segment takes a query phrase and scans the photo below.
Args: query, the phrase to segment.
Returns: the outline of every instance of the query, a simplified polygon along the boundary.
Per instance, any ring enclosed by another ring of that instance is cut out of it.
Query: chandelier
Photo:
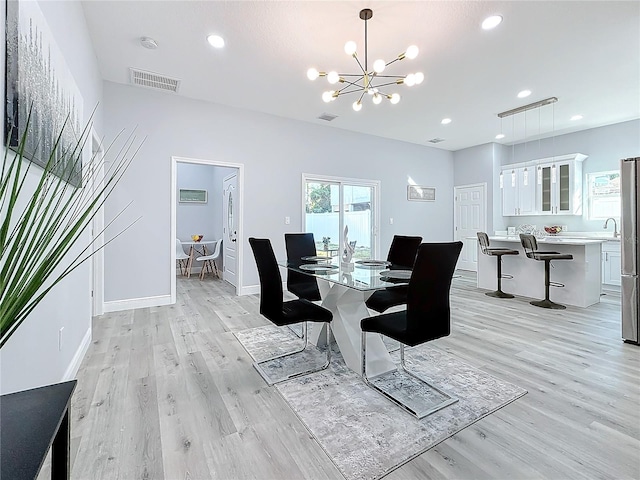
[[[358,93],[360,98],[352,104],[354,111],[360,111],[362,107],[362,101],[366,93],[372,97],[372,102],[377,105],[382,102],[383,97],[389,100],[391,104],[397,104],[400,100],[400,95],[396,93],[385,93],[382,88],[403,84],[409,87],[422,83],[425,76],[420,72],[403,75],[391,75],[383,74],[388,66],[405,58],[414,59],[418,53],[418,47],[414,45],[409,46],[405,51],[389,62],[379,59],[373,63],[373,70],[369,70],[368,61],[367,32],[367,22],[373,17],[373,11],[369,9],[362,9],[358,15],[365,22],[364,35],[364,66],[356,52],[357,47],[355,42],[348,41],[344,48],[346,54],[354,58],[360,70],[358,73],[339,73],[335,71],[325,72],[319,71],[315,68],[310,68],[307,72],[307,77],[311,80],[315,80],[319,77],[326,77],[330,85],[340,84],[338,89],[326,91],[322,94],[323,101],[328,103],[336,100],[339,96],[351,93]]]

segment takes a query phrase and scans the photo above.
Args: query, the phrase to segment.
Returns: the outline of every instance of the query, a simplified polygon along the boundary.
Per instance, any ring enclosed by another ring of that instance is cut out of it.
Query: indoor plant
[[[27,176],[31,169],[41,169],[26,160],[25,147],[29,132],[29,118],[17,146],[10,148],[6,145],[0,179],[0,211],[2,218],[0,225],[0,349],[51,289],[115,236],[103,244],[94,247],[95,238],[80,246],[80,253],[69,253],[129,166],[137,149],[133,148],[135,137],[129,137],[106,172],[101,168],[96,168],[103,160],[92,157],[88,165],[82,163],[82,152],[90,135],[90,123],[86,126],[76,143],[65,150],[60,147],[60,139],[65,127],[58,133],[57,140],[48,153],[48,159],[40,174],[36,173],[36,187],[31,189]],[[63,178],[81,166],[82,186],[75,187]]]

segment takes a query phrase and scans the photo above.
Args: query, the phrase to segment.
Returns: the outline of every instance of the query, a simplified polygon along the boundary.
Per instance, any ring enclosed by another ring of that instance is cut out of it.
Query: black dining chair
[[[260,313],[277,326],[287,326],[301,322],[303,336],[302,347],[292,352],[276,356],[254,363],[256,369],[269,385],[293,378],[322,370],[329,366],[331,359],[330,336],[330,323],[334,315],[330,311],[307,300],[300,299],[283,302],[283,294],[282,281],[276,258],[269,239],[248,238],[253,252],[257,267],[260,281]],[[306,363],[302,356],[308,344],[307,322],[319,322],[326,323],[327,341],[326,356],[324,364],[310,368],[298,368]],[[282,367],[281,360],[287,357],[291,357],[291,363],[297,367],[288,372],[283,373],[280,379],[274,379],[269,375],[268,370],[274,371]]]
[[[418,249],[422,241],[422,237],[418,236],[406,236],[394,235],[387,257],[387,261],[391,263],[390,269],[403,269],[412,270]],[[367,307],[379,313],[382,313],[392,307],[406,304],[407,300],[407,286],[398,286],[396,287],[388,287],[374,292],[365,302]]]
[[[456,402],[457,399],[432,385],[426,380],[407,370],[405,363],[405,346],[415,346],[450,335],[450,288],[455,267],[463,245],[460,241],[447,243],[427,243],[420,245],[408,286],[407,305],[406,310],[369,317],[361,320],[362,339],[361,346],[361,374],[365,383],[417,417],[422,418]],[[366,358],[366,341],[368,333],[378,333],[400,342],[400,366],[397,370],[371,378],[367,377]],[[426,405],[420,403],[421,396],[416,396],[415,391],[425,387],[435,390],[441,401]],[[406,388],[410,388],[414,393],[406,396]],[[398,380],[396,376],[403,376],[402,380]],[[387,377],[392,374],[392,381]]]
[[[287,262],[292,265],[298,266],[304,263],[310,263],[302,260],[302,257],[311,256],[316,256],[316,248],[313,233],[285,233],[285,244],[287,255]],[[311,301],[320,301],[321,297],[316,279],[312,276],[290,270],[287,270],[287,290],[301,299],[305,299]]]
[[[556,303],[550,300],[549,293],[550,286],[557,287],[565,287],[560,283],[550,281],[550,273],[551,261],[556,260],[573,260],[572,254],[563,254],[559,252],[549,251],[542,251],[538,250],[538,244],[535,236],[530,234],[519,234],[521,243],[527,257],[539,261],[545,261],[545,298],[542,300],[529,301],[531,305],[551,309],[567,309],[564,305]]]

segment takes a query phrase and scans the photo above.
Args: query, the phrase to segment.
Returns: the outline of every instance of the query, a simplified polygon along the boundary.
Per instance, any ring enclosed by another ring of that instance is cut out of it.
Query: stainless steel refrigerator
[[[621,195],[622,203],[621,239],[622,265],[621,269],[622,279],[621,287],[622,305],[622,337],[627,342],[638,344],[640,337],[640,324],[639,320],[640,310],[640,259],[638,238],[640,222],[640,208],[639,204],[640,188],[640,158],[621,159],[620,166]]]

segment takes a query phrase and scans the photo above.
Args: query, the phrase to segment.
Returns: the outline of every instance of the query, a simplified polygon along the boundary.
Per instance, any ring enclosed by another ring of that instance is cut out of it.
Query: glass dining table
[[[345,264],[333,259],[322,257],[302,257],[303,264],[292,264],[285,261],[278,261],[279,265],[289,270],[313,276],[317,279],[322,300],[321,305],[333,313],[331,331],[347,366],[359,374],[361,369],[361,336],[360,321],[370,315],[365,303],[371,294],[377,290],[398,285],[407,285],[411,274],[409,270],[391,269],[388,262],[376,260],[362,260]],[[382,374],[395,369],[396,367],[380,335],[371,335],[367,340],[367,370],[370,376]],[[314,322],[309,326],[309,342],[322,347],[326,341],[325,325]]]

